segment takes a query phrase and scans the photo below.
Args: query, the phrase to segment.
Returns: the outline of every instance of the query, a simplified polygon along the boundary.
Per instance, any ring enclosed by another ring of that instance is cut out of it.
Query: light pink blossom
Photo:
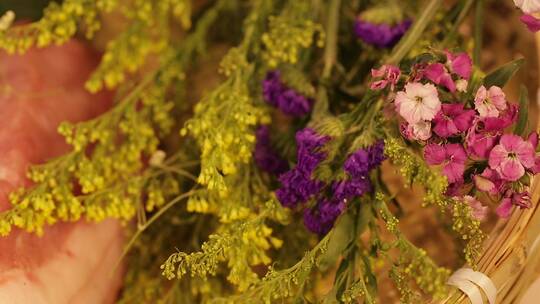
[[[417,140],[423,140],[423,141],[427,140],[432,136],[431,127],[431,122],[427,121],[419,121],[419,122],[412,124],[409,125],[409,131],[411,135],[412,139]]]
[[[505,95],[501,88],[496,86],[492,86],[488,89],[482,85],[478,90],[475,97],[475,107],[481,117],[498,117],[500,112],[507,108],[507,104],[506,100]]]
[[[405,85],[405,91],[398,92],[395,99],[396,108],[399,114],[410,124],[414,124],[421,121],[431,121],[441,108],[441,103],[438,97],[438,93],[436,87],[432,84],[410,83]]]
[[[540,0],[514,0],[515,5],[521,9],[524,13],[529,14],[535,13],[540,11]]]
[[[488,211],[488,207],[483,205],[482,204],[481,202],[474,197],[469,195],[465,195],[463,198],[463,201],[470,206],[472,210],[472,214],[473,218],[478,219],[476,220],[482,221],[486,218]]]
[[[490,153],[488,163],[490,167],[498,172],[502,179],[510,181],[516,181],[522,177],[525,173],[525,170],[531,168],[535,165],[535,152],[531,143],[516,135],[506,134],[501,137],[499,144],[494,147]]]

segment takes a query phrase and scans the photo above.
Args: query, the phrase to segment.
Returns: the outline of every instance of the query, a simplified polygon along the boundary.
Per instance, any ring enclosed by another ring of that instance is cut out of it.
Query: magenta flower
[[[499,117],[500,111],[503,111],[507,109],[507,104],[505,95],[501,88],[496,86],[491,86],[488,90],[482,85],[478,90],[475,97],[475,107],[481,117]]]
[[[435,116],[441,107],[441,103],[438,97],[438,93],[436,88],[433,84],[410,83],[405,84],[405,91],[398,92],[395,101],[397,111],[405,120],[411,124],[414,124],[420,121],[431,121]]]
[[[488,132],[484,130],[479,130],[479,125],[482,123],[478,122],[469,130],[465,139],[466,147],[468,154],[474,158],[487,159],[493,147],[498,143],[499,137],[499,132]]]
[[[537,18],[530,14],[525,14],[521,16],[520,19],[527,27],[531,32],[538,32],[540,29],[540,19]]]
[[[506,134],[502,136],[498,145],[494,147],[490,153],[488,162],[490,167],[498,172],[502,179],[510,181],[516,181],[522,177],[525,173],[525,169],[532,168],[535,164],[535,152],[531,143],[516,135]]]
[[[465,52],[454,54],[446,51],[447,61],[447,65],[449,66],[452,73],[456,74],[466,80],[470,78],[472,70],[472,61],[469,55]]]
[[[473,197],[469,195],[466,195],[463,197],[463,201],[468,204],[471,208],[472,210],[472,214],[473,218],[478,219],[476,220],[483,221],[486,217],[488,212],[488,208],[487,206],[483,206],[481,202],[474,197]]]
[[[436,84],[441,85],[447,88],[451,92],[456,92],[456,85],[453,80],[450,73],[447,70],[445,66],[441,63],[433,63],[428,66],[424,71],[424,76],[431,81]]]
[[[433,131],[439,136],[445,138],[465,131],[469,129],[472,125],[475,114],[475,110],[465,110],[463,104],[443,104],[441,109],[442,110],[438,112],[433,121],[435,125]]]
[[[458,182],[463,180],[463,174],[465,170],[465,163],[467,159],[467,156],[463,147],[459,144],[447,144],[442,146],[437,144],[428,144],[424,150],[424,157],[429,165],[443,165],[443,174],[447,177],[449,182],[452,183]]]
[[[371,72],[373,78],[383,78],[377,81],[376,81],[371,84],[370,88],[374,90],[381,90],[385,88],[389,85],[392,91],[400,78],[401,72],[399,68],[393,65],[384,65],[378,69],[372,69]]]

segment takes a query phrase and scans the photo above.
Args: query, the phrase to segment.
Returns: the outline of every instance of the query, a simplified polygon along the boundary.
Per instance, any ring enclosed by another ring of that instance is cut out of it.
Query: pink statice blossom
[[[505,95],[501,88],[496,86],[492,86],[487,90],[485,86],[481,86],[478,90],[475,97],[475,107],[481,117],[499,117],[500,111],[507,110],[507,104]]]
[[[435,116],[441,107],[441,103],[439,99],[437,90],[435,86],[431,84],[413,83],[409,83],[405,85],[405,91],[398,92],[395,99],[396,108],[399,114],[410,124],[414,124],[421,121],[431,121]]]
[[[525,14],[521,16],[520,19],[527,27],[531,32],[536,32],[540,31],[540,19],[539,19],[534,16],[530,14]]]
[[[499,144],[494,147],[490,153],[488,163],[490,167],[498,172],[502,179],[509,181],[517,181],[525,174],[525,170],[532,168],[535,164],[535,152],[531,143],[516,135],[506,134],[501,137]]]
[[[529,14],[535,13],[540,11],[540,0],[514,0],[514,4],[524,12],[524,13]]]
[[[435,84],[444,86],[451,92],[456,92],[456,85],[450,73],[442,63],[433,63],[428,66],[424,71],[424,76]]]
[[[453,144],[440,145],[436,144],[428,144],[424,150],[424,157],[429,165],[443,165],[443,173],[448,179],[450,183],[458,182],[463,180],[463,174],[465,170],[465,163],[468,158],[462,145],[453,143]]]
[[[484,221],[486,217],[488,212],[488,207],[483,205],[482,204],[481,202],[474,197],[469,195],[464,195],[463,200],[464,202],[471,207],[473,219],[474,218],[480,221]]]
[[[445,138],[452,136],[465,131],[469,129],[472,125],[475,114],[475,110],[465,110],[463,104],[442,104],[441,111],[438,112],[433,121],[435,125],[433,131],[439,136]]]
[[[453,54],[453,53],[446,51],[447,60],[447,64],[449,67],[451,72],[461,77],[465,80],[469,80],[472,72],[472,61],[469,55],[465,52]]]
[[[371,72],[373,78],[383,78],[376,81],[371,84],[370,88],[374,90],[381,90],[385,88],[390,85],[391,90],[393,90],[398,81],[401,74],[400,70],[397,66],[391,65],[384,65],[378,69],[372,69]]]

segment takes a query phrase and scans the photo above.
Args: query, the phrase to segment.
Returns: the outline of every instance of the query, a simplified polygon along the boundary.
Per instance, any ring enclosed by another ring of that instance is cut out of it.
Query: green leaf
[[[528,121],[528,109],[529,105],[528,94],[527,88],[523,85],[522,84],[520,88],[519,107],[519,113],[518,120],[516,126],[514,130],[514,134],[522,136],[525,135],[526,128]]]
[[[526,61],[522,58],[510,62],[500,67],[486,76],[484,80],[484,85],[488,88],[492,86],[496,86],[503,87],[513,76],[522,65]]]
[[[335,265],[336,261],[354,239],[354,221],[352,216],[350,213],[346,213],[340,217],[330,237],[327,250],[320,258],[319,263],[319,269],[323,271],[327,270],[331,266]]]

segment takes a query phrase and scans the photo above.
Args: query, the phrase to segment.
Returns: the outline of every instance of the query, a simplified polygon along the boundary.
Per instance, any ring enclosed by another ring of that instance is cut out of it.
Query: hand
[[[74,122],[97,116],[110,106],[112,98],[110,93],[91,94],[84,90],[84,82],[99,60],[98,56],[80,42],[71,41],[62,46],[30,51],[23,56],[0,53],[0,210],[11,208],[6,196],[17,187],[30,185],[25,178],[28,167],[32,164],[41,163],[70,149],[56,130],[60,122],[68,120]],[[111,220],[96,224],[82,221],[75,223],[62,223],[46,228],[45,234],[41,237],[14,229],[9,236],[0,238],[0,303],[26,304],[103,303],[113,303],[121,283],[122,270],[115,268],[122,252],[123,236],[119,223]]]

